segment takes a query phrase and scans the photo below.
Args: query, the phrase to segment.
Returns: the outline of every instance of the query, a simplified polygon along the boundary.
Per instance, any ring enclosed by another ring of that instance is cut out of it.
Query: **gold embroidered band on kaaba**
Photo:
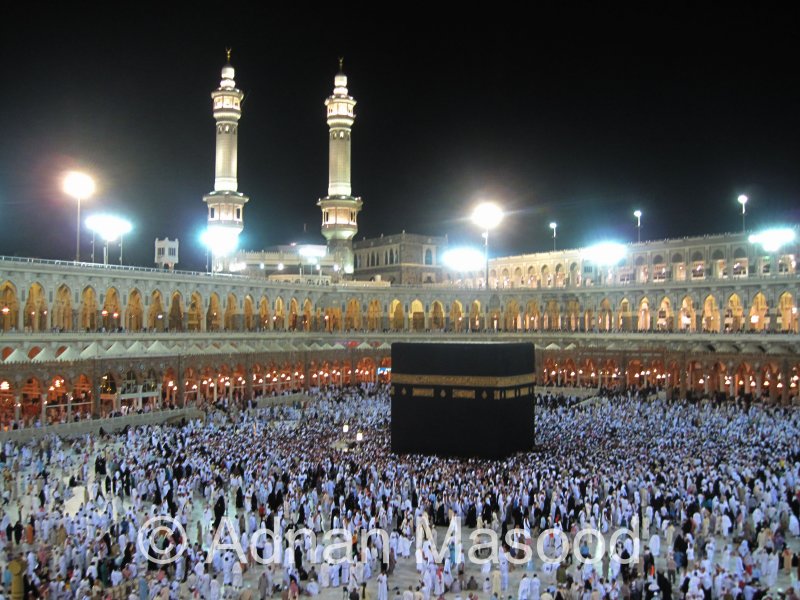
[[[494,376],[443,375],[420,375],[400,373],[392,373],[391,380],[393,384],[404,384],[430,386],[492,388],[506,388],[533,384],[535,380],[535,373],[502,377]]]

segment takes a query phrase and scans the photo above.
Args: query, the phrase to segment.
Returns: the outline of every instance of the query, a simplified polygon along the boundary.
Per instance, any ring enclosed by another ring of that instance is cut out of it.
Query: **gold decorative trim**
[[[412,396],[417,397],[430,397],[430,398],[434,397],[434,392],[433,388],[412,388]]]
[[[452,392],[452,397],[454,398],[471,399],[475,399],[475,390],[455,389]]]
[[[499,388],[532,385],[535,381],[535,373],[502,377],[493,376],[443,375],[420,375],[400,373],[392,373],[391,378],[393,384],[402,384],[449,387],[492,387]]]

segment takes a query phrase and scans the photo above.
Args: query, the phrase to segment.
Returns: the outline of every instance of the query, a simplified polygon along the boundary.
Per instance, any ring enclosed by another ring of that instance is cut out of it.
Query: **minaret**
[[[239,235],[243,229],[243,206],[250,199],[238,191],[237,168],[238,122],[241,116],[241,109],[244,93],[236,87],[234,79],[235,72],[230,63],[230,49],[227,49],[227,61],[221,72],[222,79],[218,88],[211,92],[213,115],[216,122],[216,149],[214,190],[202,198],[208,207],[207,232],[206,240],[212,255],[212,271],[227,270],[229,257],[236,249]]]
[[[335,77],[333,94],[325,100],[329,130],[329,174],[328,195],[318,201],[322,214],[322,233],[328,242],[329,251],[334,257],[335,263],[345,274],[352,274],[354,265],[352,246],[352,240],[357,232],[357,216],[362,206],[362,199],[351,196],[351,129],[355,118],[354,109],[356,102],[348,93],[347,78],[342,69],[343,60],[339,59],[339,71]]]

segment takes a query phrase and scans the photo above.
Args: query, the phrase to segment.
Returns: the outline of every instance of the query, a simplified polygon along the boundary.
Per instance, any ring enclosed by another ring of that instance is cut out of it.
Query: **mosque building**
[[[16,424],[53,423],[165,405],[188,407],[233,391],[246,396],[305,389],[315,384],[342,384],[390,379],[392,342],[409,339],[530,341],[536,345],[536,386],[568,386],[572,390],[649,385],[661,394],[749,396],[784,403],[796,402],[800,376],[798,324],[797,226],[758,235],[740,232],[490,258],[486,267],[460,269],[444,260],[450,245],[447,237],[402,233],[356,240],[363,201],[353,193],[351,164],[355,101],[340,63],[332,94],[325,101],[329,148],[328,193],[319,199],[322,240],[280,245],[265,251],[236,250],[249,197],[239,191],[237,167],[238,134],[244,96],[229,60],[223,67],[219,86],[211,93],[216,139],[214,189],[205,196],[213,275],[176,270],[177,242],[156,241],[157,269],[0,256],[0,429]]]

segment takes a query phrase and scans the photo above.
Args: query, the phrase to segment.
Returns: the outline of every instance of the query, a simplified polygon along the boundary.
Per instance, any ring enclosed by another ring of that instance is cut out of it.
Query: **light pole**
[[[63,181],[63,191],[68,195],[74,198],[77,202],[76,235],[76,250],[75,261],[80,262],[80,240],[81,222],[80,218],[81,206],[81,201],[87,199],[94,193],[96,188],[94,180],[88,175],[84,173],[72,171],[66,174]]]
[[[633,213],[637,220],[637,242],[640,243],[641,241],[641,234],[640,236],[641,228],[641,220],[642,212],[641,210],[637,210]]]
[[[746,204],[748,201],[748,197],[743,194],[738,196],[737,201],[741,204],[742,208],[742,232],[745,233],[746,231],[745,223],[746,213]]]
[[[556,222],[552,222],[548,225],[553,231],[553,250],[555,253],[556,249],[557,226]]]
[[[87,220],[87,226],[104,240],[103,264],[108,266],[108,244],[118,239],[132,230],[132,226],[130,222],[125,219],[111,215],[92,215]],[[120,242],[120,265],[122,260],[122,245]]]
[[[489,261],[488,257],[489,237],[489,231],[498,225],[502,220],[503,216],[503,212],[497,204],[489,202],[484,202],[475,207],[472,213],[471,219],[473,223],[484,229],[483,235],[484,239],[485,284],[487,290],[489,283]]]

